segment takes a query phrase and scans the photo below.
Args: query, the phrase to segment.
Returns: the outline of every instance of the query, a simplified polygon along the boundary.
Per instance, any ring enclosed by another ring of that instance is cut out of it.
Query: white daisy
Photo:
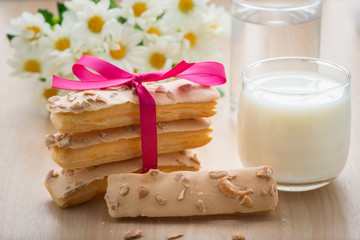
[[[173,63],[177,63],[175,59],[177,55],[175,54],[177,53],[179,49],[179,45],[177,43],[166,41],[168,40],[162,37],[161,37],[159,38],[158,38],[156,42],[148,44],[148,50],[144,58],[145,61],[143,67],[138,71],[141,72],[149,72],[158,71],[164,69],[171,68]]]
[[[30,51],[20,55],[18,54],[8,61],[13,68],[12,74],[20,77],[21,78],[28,78],[45,79],[49,79],[54,70],[53,66],[50,66],[48,56],[45,51]]]
[[[104,31],[106,25],[110,20],[117,19],[120,15],[120,9],[118,8],[109,9],[110,4],[110,0],[102,0],[96,4],[87,4],[85,8],[81,11],[77,11],[76,14],[78,21],[73,27],[72,32],[72,36],[77,40],[81,41],[85,41],[91,44],[96,44],[100,45],[103,43],[104,39],[110,32]]]
[[[93,1],[87,0],[73,0],[69,1],[65,1],[64,3],[68,11],[70,11],[75,12],[80,11],[84,9],[88,6],[91,5],[95,6],[96,5]]]
[[[215,45],[211,43],[211,39],[213,38],[213,34],[210,28],[205,23],[200,21],[200,24],[191,24],[191,22],[185,23],[183,28],[181,30],[181,48],[180,55],[181,59],[191,62],[197,62],[204,61],[215,60],[219,57],[215,54],[217,53],[217,49]]]
[[[205,4],[209,1],[207,0],[175,0],[171,1],[164,1],[165,7],[167,9],[166,13],[164,17],[167,22],[173,27],[176,28],[180,25],[185,21],[192,21],[192,24],[196,24],[199,17],[207,10],[207,5]]]
[[[223,37],[229,37],[230,33],[231,25],[231,18],[229,13],[222,6],[218,6],[214,4],[212,4],[208,6],[208,10],[202,14],[203,18],[203,21],[209,26],[216,36]]]
[[[39,13],[34,15],[28,12],[24,12],[21,16],[17,18],[10,21],[10,26],[7,30],[7,33],[15,37],[11,40],[11,46],[17,49],[19,54],[23,54],[25,52],[29,49],[32,49],[44,46],[46,45],[46,38],[44,38],[50,31],[50,24],[46,23],[43,16]]]
[[[156,22],[157,18],[164,12],[163,4],[158,0],[124,0],[120,2],[121,10],[121,16],[127,19],[127,23],[133,26],[138,25],[141,29],[145,28],[146,23],[152,22],[152,23]]]
[[[113,24],[109,24],[108,27],[112,29],[111,37],[107,38],[106,44],[107,50],[101,57],[115,65],[129,72],[135,72],[138,68],[144,64],[144,55],[146,51],[146,47],[138,45],[142,42],[143,37],[143,33],[134,29],[133,27],[127,26],[114,22]]]

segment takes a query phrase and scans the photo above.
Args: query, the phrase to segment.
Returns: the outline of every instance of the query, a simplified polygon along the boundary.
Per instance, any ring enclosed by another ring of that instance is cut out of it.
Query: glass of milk
[[[302,57],[280,57],[261,60],[248,66],[243,70],[242,83],[238,112],[238,149],[241,162],[245,167],[264,165],[272,165],[279,190],[290,191],[305,191],[321,187],[332,181],[343,169],[347,160],[350,140],[350,82],[351,76],[348,70],[334,63],[322,59]]]

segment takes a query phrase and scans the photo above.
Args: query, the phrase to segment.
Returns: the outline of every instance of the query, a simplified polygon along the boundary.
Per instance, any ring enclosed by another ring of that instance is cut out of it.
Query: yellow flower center
[[[151,65],[155,68],[159,68],[158,69],[162,68],[165,64],[166,59],[164,55],[157,53],[153,53],[150,59],[150,61]]]
[[[58,91],[58,89],[54,88],[47,88],[49,89],[45,89],[43,92],[43,96],[47,99],[53,96],[57,95]]]
[[[180,0],[178,6],[181,11],[186,12],[187,12],[193,9],[193,5],[194,5],[192,0]]]
[[[40,63],[36,60],[31,59],[25,62],[25,71],[35,73],[40,73]]]
[[[58,39],[58,40],[55,45],[56,49],[60,51],[64,51],[66,49],[70,47],[70,40],[67,38],[62,38]]]
[[[210,28],[216,30],[218,28],[214,25],[211,25]]]
[[[189,40],[190,44],[191,48],[192,47],[196,44],[196,36],[192,33],[188,33],[184,35],[184,38]]]
[[[119,60],[123,58],[126,54],[126,48],[119,42],[115,43],[118,44],[120,48],[121,49],[115,50],[110,50],[110,53],[112,57],[113,58],[117,60]]]
[[[144,11],[145,12],[147,9],[147,7],[145,3],[143,3],[139,2],[139,3],[134,4],[132,7],[134,14],[136,17],[140,17]]]
[[[88,21],[88,26],[91,31],[95,33],[98,33],[102,31],[102,28],[104,24],[104,20],[100,17],[98,16],[95,16],[91,17]]]
[[[159,30],[153,27],[150,27],[147,32],[147,33],[151,34],[155,34],[159,36],[160,36]]]
[[[29,26],[25,29],[32,31],[33,31],[33,37],[29,40],[31,41],[39,39],[41,30],[40,29],[39,27],[33,26]]]

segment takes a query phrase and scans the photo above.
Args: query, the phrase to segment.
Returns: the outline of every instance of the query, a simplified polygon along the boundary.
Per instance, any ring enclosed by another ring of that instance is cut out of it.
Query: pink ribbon
[[[155,101],[145,87],[140,83],[145,82],[159,81],[173,77],[186,79],[205,86],[212,86],[226,83],[226,78],[224,68],[222,64],[214,62],[186,63],[184,60],[173,68],[156,72],[140,74],[132,74],[125,71],[108,62],[90,55],[84,55],[74,64],[72,68],[74,75],[78,77],[81,81],[75,81],[53,76],[53,82],[52,87],[57,88],[71,90],[78,90],[101,89],[109,87],[118,87],[124,85],[136,87],[139,99],[140,113],[141,140],[142,144],[142,170],[144,174],[151,169],[157,169],[157,139],[156,116],[156,108]],[[98,74],[91,72],[87,68],[95,70]]]

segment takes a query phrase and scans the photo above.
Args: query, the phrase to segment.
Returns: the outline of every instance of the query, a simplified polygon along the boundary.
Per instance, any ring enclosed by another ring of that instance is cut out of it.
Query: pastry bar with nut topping
[[[50,171],[47,176],[44,183],[52,198],[59,207],[65,208],[78,205],[91,199],[97,195],[104,195],[107,187],[107,176],[120,173],[137,173],[141,172],[141,156],[130,160],[111,163],[73,170],[66,170],[64,169],[60,172]],[[167,172],[183,170],[184,171],[199,171],[200,165],[195,153],[194,155],[190,150],[158,155],[158,168],[162,171]]]
[[[141,147],[141,142],[140,125],[129,126],[84,133],[60,133],[47,135],[45,138],[46,145],[50,150],[52,158],[59,166],[69,169],[88,167],[116,161],[121,161],[136,157],[141,156],[142,152]],[[159,154],[197,148],[205,145],[211,141],[210,133],[213,131],[210,127],[211,121],[205,118],[197,118],[195,119],[184,119],[175,121],[158,123],[157,128],[158,152]]]
[[[54,126],[58,131],[67,133],[86,132],[106,129],[138,124],[140,123],[139,106],[138,97],[135,90],[125,86],[118,90],[73,92],[61,97],[55,96],[48,99],[47,109],[51,112],[50,118]],[[203,117],[209,117],[215,114],[216,101],[219,97],[219,93],[214,88],[200,85],[189,81],[180,79],[179,80],[163,83],[145,83],[143,84],[155,100],[156,106],[156,114],[157,122],[164,122],[190,118]]]
[[[276,183],[272,176],[272,171],[271,167],[265,166],[234,170],[190,172],[184,171],[165,173],[158,170],[151,170],[145,174],[138,174],[128,173],[112,175],[108,177],[108,185],[105,197],[110,216],[115,218],[145,216],[148,217],[168,217],[202,215],[233,214],[238,213],[270,212],[274,210],[277,204],[278,198]]]

